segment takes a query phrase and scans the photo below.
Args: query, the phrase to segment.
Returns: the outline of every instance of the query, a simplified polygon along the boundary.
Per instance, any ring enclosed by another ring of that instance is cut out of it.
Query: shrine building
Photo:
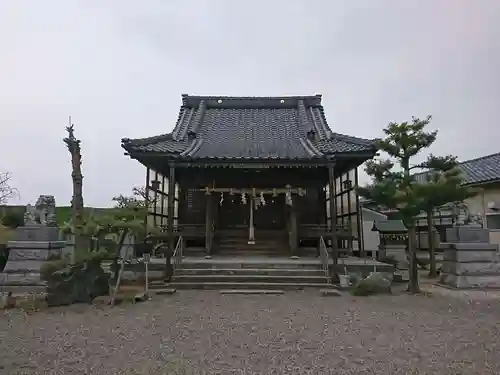
[[[243,256],[319,257],[321,244],[334,260],[342,253],[364,256],[359,199],[354,190],[358,183],[358,166],[373,157],[377,151],[373,140],[335,133],[327,122],[321,96],[247,97],[200,96],[182,95],[182,103],[174,129],[169,133],[138,139],[122,139],[122,146],[130,157],[145,166],[147,196],[150,202],[147,223],[161,229],[173,251],[182,242],[183,255],[204,257]]]

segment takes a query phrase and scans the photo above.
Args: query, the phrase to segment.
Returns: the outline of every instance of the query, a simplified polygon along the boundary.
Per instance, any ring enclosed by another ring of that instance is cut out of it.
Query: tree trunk
[[[408,227],[408,236],[409,262],[409,277],[408,292],[416,294],[416,293],[420,293],[419,283],[419,279],[417,263],[416,250],[416,231],[414,226]]]
[[[433,228],[433,211],[429,210],[427,213],[427,224],[428,240],[429,262],[429,278],[437,278],[437,271],[435,253],[435,248]]]
[[[76,139],[74,135],[74,128],[71,123],[70,126],[66,128],[68,135],[64,140],[71,155],[72,169],[73,193],[71,204],[72,210],[72,223],[76,231],[75,236],[75,249],[86,250],[85,247],[88,247],[88,243],[84,237],[80,235],[83,225],[83,209],[84,205],[83,200],[83,176],[81,170],[81,155],[80,140]]]
[[[115,250],[115,257],[113,262],[114,278],[116,280],[117,280],[119,271],[118,262],[118,260],[120,257],[121,250],[123,246],[126,237],[129,231],[128,228],[125,228],[120,235],[119,239],[117,243],[117,247]]]

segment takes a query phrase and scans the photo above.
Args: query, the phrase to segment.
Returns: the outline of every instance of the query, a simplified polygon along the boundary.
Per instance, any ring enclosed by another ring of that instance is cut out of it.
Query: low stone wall
[[[442,271],[440,279],[441,284],[455,288],[464,289],[475,289],[500,288],[500,261],[499,257],[498,246],[486,243],[454,243],[452,244],[442,244],[442,248],[444,249]]]

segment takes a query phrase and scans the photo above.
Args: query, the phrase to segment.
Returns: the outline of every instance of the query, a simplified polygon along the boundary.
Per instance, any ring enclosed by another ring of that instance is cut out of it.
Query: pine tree
[[[418,166],[423,169],[427,169],[424,180],[415,187],[418,195],[425,198],[422,202],[422,210],[426,212],[429,253],[429,277],[433,278],[437,277],[437,271],[435,253],[435,243],[433,237],[433,230],[434,210],[449,203],[461,202],[477,194],[477,190],[466,186],[462,186],[463,177],[462,172],[454,156],[437,157],[431,154],[426,161]]]
[[[431,115],[423,120],[413,117],[411,122],[396,123],[392,121],[383,131],[386,137],[376,142],[379,150],[388,154],[392,158],[387,160],[373,160],[367,163],[366,171],[373,179],[373,183],[358,190],[359,194],[381,206],[398,211],[408,229],[408,246],[410,262],[408,291],[412,293],[420,292],[418,277],[416,251],[416,241],[415,220],[422,210],[425,197],[420,193],[411,171],[422,166],[417,165],[411,166],[412,158],[416,156],[423,150],[429,147],[436,141],[437,131],[427,133],[424,128],[430,123]],[[399,171],[394,168],[396,163],[400,165]]]

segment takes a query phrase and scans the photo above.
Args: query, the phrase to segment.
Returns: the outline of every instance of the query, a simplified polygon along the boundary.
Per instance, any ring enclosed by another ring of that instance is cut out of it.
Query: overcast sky
[[[12,172],[22,198],[10,203],[34,203],[39,194],[53,194],[59,206],[69,204],[72,195],[70,156],[62,141],[70,114],[74,120],[77,137],[82,140],[85,205],[108,206],[112,197],[144,183],[145,174],[140,164],[123,155],[119,139],[158,135],[172,130],[177,117],[181,93],[256,96],[322,94],[328,120],[334,131],[367,138],[380,136],[382,128],[390,121],[402,121],[433,114],[432,126],[441,132],[431,152],[438,154],[455,154],[462,160],[500,151],[500,0],[494,0],[271,0],[236,1],[232,0],[80,0],[0,0],[0,170]]]

